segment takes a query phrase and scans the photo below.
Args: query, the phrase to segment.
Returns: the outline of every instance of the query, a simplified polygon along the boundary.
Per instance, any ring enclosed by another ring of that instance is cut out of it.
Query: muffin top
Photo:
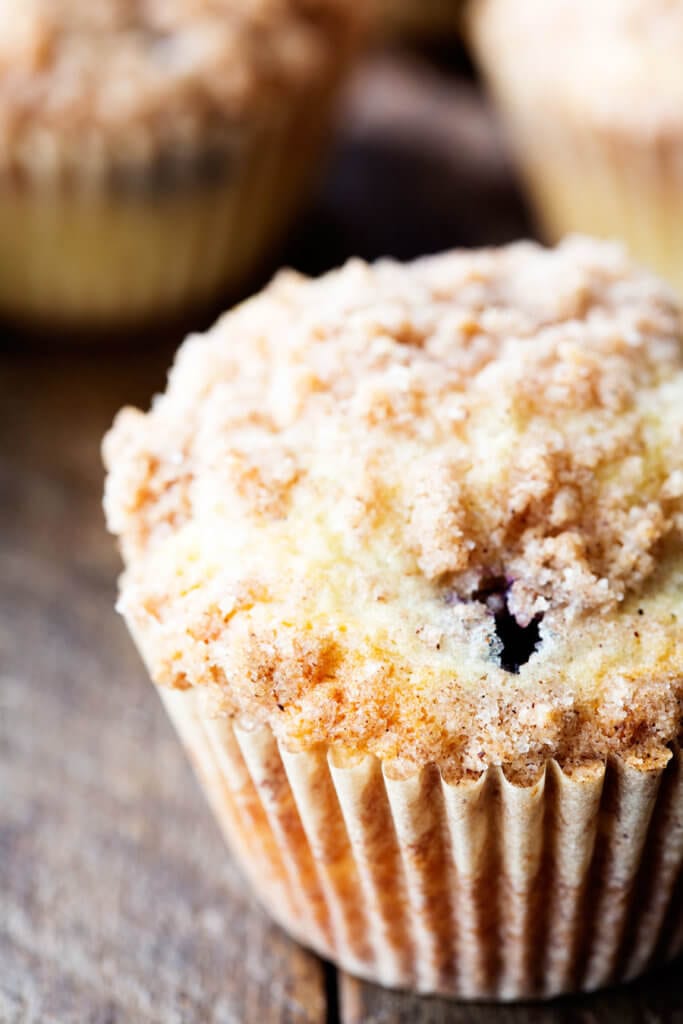
[[[409,264],[352,262],[316,281],[285,272],[258,296],[223,317],[209,333],[186,340],[179,353],[166,390],[146,415],[130,408],[120,413],[103,446],[109,472],[105,501],[109,527],[120,539],[125,564],[120,604],[156,681],[175,687],[205,686],[219,712],[268,723],[294,749],[325,742],[404,763],[435,761],[452,774],[475,772],[492,762],[529,770],[551,755],[572,764],[616,752],[652,757],[681,732],[683,689],[683,343],[681,312],[664,284],[630,264],[620,247],[575,237],[551,251],[527,242],[496,250],[450,253]]]
[[[660,136],[683,127],[683,74],[680,67],[683,48],[683,4],[678,0],[594,0],[589,9],[574,0],[475,0],[471,8],[472,24],[485,64],[490,65],[495,81],[497,65],[501,65],[507,75],[513,76],[516,90],[529,92],[535,106],[541,101],[563,106],[603,124],[607,131],[627,127]]]
[[[107,170],[113,160],[123,168],[145,166],[159,154],[168,157],[211,147],[219,149],[233,145],[252,120],[293,93],[321,87],[342,61],[355,30],[354,4],[346,0],[59,0],[0,0],[0,168],[54,174],[54,168]]]

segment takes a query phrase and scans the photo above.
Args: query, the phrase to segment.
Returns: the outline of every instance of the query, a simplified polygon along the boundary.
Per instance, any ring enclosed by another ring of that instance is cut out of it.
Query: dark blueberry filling
[[[500,663],[502,668],[511,673],[517,674],[522,666],[527,663],[540,642],[540,624],[543,616],[538,615],[526,626],[521,625],[510,611],[508,604],[508,595],[512,580],[506,579],[494,579],[474,596],[485,604],[494,618],[496,634],[500,642]]]
[[[526,625],[521,625],[510,611],[508,604],[508,595],[512,580],[494,578],[472,595],[472,599],[485,605],[493,618],[496,636],[500,644],[498,655],[501,667],[510,673],[517,674],[522,666],[527,663],[541,642],[540,627],[543,617],[540,613]],[[448,591],[445,596],[446,603],[450,605],[457,603],[464,599],[457,597],[453,591]]]
[[[538,615],[526,626],[520,625],[505,605],[503,609],[494,616],[496,632],[502,646],[500,656],[501,667],[511,673],[518,673],[521,667],[526,664],[536,649],[540,641],[540,625],[542,616]]]
[[[169,144],[167,150],[143,165],[118,164],[111,169],[111,186],[119,193],[131,197],[147,195],[157,197],[192,188],[198,189],[225,181],[229,178],[237,164],[237,153],[226,144],[209,146],[196,153]]]

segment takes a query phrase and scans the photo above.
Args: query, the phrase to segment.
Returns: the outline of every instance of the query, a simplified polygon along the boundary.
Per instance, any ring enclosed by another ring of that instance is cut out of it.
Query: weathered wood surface
[[[313,957],[293,946],[254,905],[213,824],[162,711],[112,607],[118,561],[102,522],[98,441],[116,407],[129,397],[146,400],[152,387],[161,383],[167,352],[155,358],[3,357],[0,366],[0,430],[4,442],[0,470],[0,661],[2,789],[0,836],[0,1021],[5,1022],[150,1022],[193,1021],[317,1024],[326,1018],[322,967]]]
[[[162,383],[176,338],[149,350],[141,345],[115,351],[37,352],[4,341],[0,351],[0,1024],[255,1024],[340,1022],[344,1024],[590,1024],[597,1022],[664,1024],[683,1022],[680,964],[632,988],[546,1007],[474,1007],[386,992],[333,972],[287,939],[257,907],[226,852],[178,744],[119,619],[112,612],[119,561],[102,522],[99,442],[115,411],[124,401],[145,405]],[[440,81],[379,65],[358,91],[316,213],[292,250],[292,259],[311,270],[335,263],[351,253],[409,255],[450,244],[500,241],[524,231],[525,221],[494,130],[470,91],[455,96]]]

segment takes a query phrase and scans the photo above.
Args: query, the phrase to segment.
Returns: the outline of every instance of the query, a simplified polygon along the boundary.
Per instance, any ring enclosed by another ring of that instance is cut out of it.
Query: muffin
[[[402,38],[410,38],[425,41],[446,37],[453,37],[459,32],[462,9],[462,0],[374,0],[379,34]]]
[[[595,0],[588,17],[582,5],[568,0],[475,0],[470,11],[471,37],[482,68],[503,115],[544,234],[553,241],[573,230],[624,240],[634,256],[652,266],[683,293],[683,258],[680,241],[683,230],[683,75],[680,68],[683,43],[683,5],[665,0]]]
[[[683,779],[679,749],[683,703],[683,335],[680,309],[665,285],[632,265],[616,245],[576,237],[549,251],[530,243],[429,257],[408,265],[354,261],[316,281],[284,272],[267,289],[182,346],[163,395],[147,414],[124,409],[104,442],[108,526],[119,537],[125,566],[119,605],[228,838],[264,905],[292,935],[349,971],[386,985],[474,998],[518,999],[589,989],[632,976],[683,947]]]
[[[129,0],[29,0],[0,7],[0,316],[45,329],[114,328],[146,319],[172,317],[243,287],[282,235],[310,183],[328,123],[332,98],[351,54],[358,31],[358,16],[349,0]]]

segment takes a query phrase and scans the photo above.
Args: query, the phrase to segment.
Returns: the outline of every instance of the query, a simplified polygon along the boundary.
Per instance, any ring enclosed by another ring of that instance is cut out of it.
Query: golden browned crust
[[[224,711],[268,720],[278,735],[296,747],[324,741],[468,771],[487,763],[527,764],[552,756],[580,760],[634,747],[644,750],[675,739],[680,731],[683,666],[680,620],[683,579],[683,355],[680,311],[663,284],[631,266],[618,247],[574,238],[551,252],[531,244],[430,258],[408,265],[354,263],[315,282],[289,273],[181,349],[165,394],[148,415],[124,410],[106,441],[108,519],[127,561],[120,603],[157,682],[175,686],[210,685]],[[535,631],[541,639],[533,653],[513,650]]]
[[[27,171],[50,178],[56,172],[91,173],[110,168],[112,161],[122,167],[146,167],[155,156],[184,159],[198,151],[234,149],[245,126],[304,89],[321,88],[338,73],[357,30],[358,13],[348,0],[97,0],[26,0],[0,3],[0,170]]]

